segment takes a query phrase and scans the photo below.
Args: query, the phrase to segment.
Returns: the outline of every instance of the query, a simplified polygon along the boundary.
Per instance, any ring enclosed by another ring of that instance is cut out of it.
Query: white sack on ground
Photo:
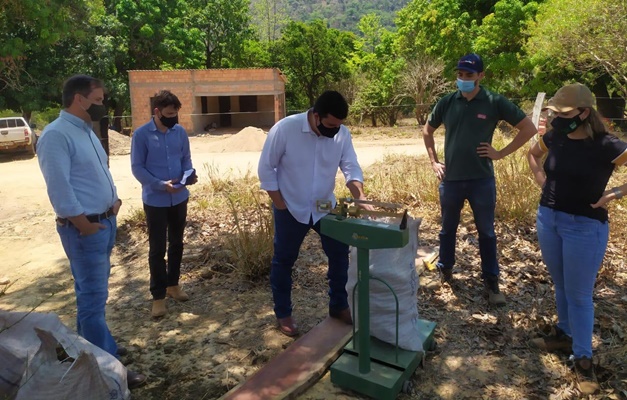
[[[130,398],[126,377],[126,369],[116,358],[77,335],[61,322],[56,314],[28,313],[15,313],[0,311],[0,394],[0,398],[20,400],[77,399],[90,399],[125,400]],[[70,359],[61,362],[57,356],[57,348],[62,348]],[[7,364],[8,359],[14,361]]]
[[[419,317],[417,306],[417,292],[419,281],[418,275],[416,271],[415,260],[418,248],[418,230],[422,219],[410,218],[408,222],[409,238],[408,244],[402,248],[369,250],[369,265],[370,277],[376,277],[386,282],[395,292],[399,302],[399,314],[398,339],[399,347],[412,351],[423,351],[423,344],[417,325]],[[370,279],[370,335],[390,344],[394,345],[396,340],[396,303],[394,297],[389,288],[380,282]],[[358,306],[352,302],[353,289],[357,283],[357,248],[351,248],[350,261],[347,285],[348,298],[351,311],[355,310],[355,324],[358,318]],[[355,303],[358,303],[358,288],[355,294]],[[381,222],[390,223],[389,219]]]

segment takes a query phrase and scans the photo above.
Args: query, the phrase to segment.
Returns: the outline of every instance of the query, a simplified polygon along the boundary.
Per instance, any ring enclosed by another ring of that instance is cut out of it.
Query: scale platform
[[[343,353],[331,366],[331,382],[343,388],[352,390],[376,399],[384,400],[393,399],[402,391],[407,391],[410,378],[423,359],[424,352],[409,351],[401,349],[370,336],[370,372],[363,374],[359,372],[359,335],[355,335],[353,339],[345,346]],[[436,323],[422,319],[417,321],[417,326],[421,335],[424,350],[429,350],[435,348],[435,341],[433,335]]]
[[[410,234],[407,228],[408,212],[397,212],[402,207],[396,204],[349,199],[339,199],[338,203],[333,209],[328,201],[317,202],[319,211],[328,211],[329,215],[322,218],[320,227],[321,233],[356,248],[357,252],[357,306],[358,319],[353,338],[344,348],[343,353],[331,367],[331,382],[343,388],[352,390],[379,400],[395,399],[400,391],[409,392],[410,378],[423,359],[424,351],[408,351],[374,338],[370,334],[370,278],[369,265],[369,251],[373,249],[401,248],[408,244]],[[435,347],[433,335],[436,323],[420,319],[416,321],[418,333],[423,343],[423,350],[429,350]],[[401,223],[390,223],[363,218],[365,216],[396,217]],[[380,207],[383,211],[362,208],[365,206]],[[388,285],[396,300],[397,314],[399,305],[393,289]],[[398,313],[396,330],[398,334]]]

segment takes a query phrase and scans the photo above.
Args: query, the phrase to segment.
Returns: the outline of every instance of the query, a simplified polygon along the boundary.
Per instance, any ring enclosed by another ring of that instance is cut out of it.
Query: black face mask
[[[556,117],[551,121],[551,125],[555,131],[560,133],[567,134],[574,132],[578,127],[582,125],[584,121],[580,118],[581,112],[575,116],[571,118]]]
[[[324,136],[328,138],[332,138],[339,132],[340,128],[338,125],[338,127],[330,128],[325,126],[321,123],[317,125],[317,128],[321,135]]]
[[[169,129],[173,128],[178,122],[178,115],[177,115],[173,117],[166,117],[162,115],[159,119],[161,123]]]
[[[92,103],[90,107],[85,111],[90,115],[91,121],[96,122],[100,121],[107,113],[107,110],[105,105],[100,105],[94,104]]]

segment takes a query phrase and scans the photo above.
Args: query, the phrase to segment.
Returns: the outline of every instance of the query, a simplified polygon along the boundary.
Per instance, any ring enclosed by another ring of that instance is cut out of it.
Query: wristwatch
[[[623,196],[624,195],[622,191],[617,187],[614,187],[611,189],[614,194],[616,199],[621,199]]]

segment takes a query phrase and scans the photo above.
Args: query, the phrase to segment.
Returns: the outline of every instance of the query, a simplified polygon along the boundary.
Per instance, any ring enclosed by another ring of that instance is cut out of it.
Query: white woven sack
[[[398,343],[400,348],[412,351],[423,351],[423,345],[420,333],[417,327],[419,316],[417,306],[417,289],[420,282],[416,271],[415,260],[418,248],[418,230],[422,219],[410,218],[408,222],[409,236],[409,243],[403,248],[369,250],[369,265],[370,277],[376,277],[386,282],[395,291],[399,304]],[[370,279],[370,335],[390,344],[394,345],[396,340],[396,303],[394,297],[389,288],[380,282]],[[351,311],[355,310],[354,314],[357,324],[358,316],[358,309],[357,304],[353,304],[352,297],[353,289],[357,283],[357,248],[351,248],[350,262],[346,287]],[[355,293],[355,302],[358,302],[358,288]],[[380,222],[391,223],[388,219]]]
[[[130,398],[126,377],[126,369],[116,358],[77,335],[61,322],[56,314],[0,312],[0,360],[18,360],[11,364],[0,364],[0,374],[11,378],[4,387],[0,385],[0,397],[18,400],[35,400],[92,399],[125,400]],[[75,360],[63,362],[58,361],[56,348],[62,346],[68,356]],[[10,391],[3,393],[4,388]]]

